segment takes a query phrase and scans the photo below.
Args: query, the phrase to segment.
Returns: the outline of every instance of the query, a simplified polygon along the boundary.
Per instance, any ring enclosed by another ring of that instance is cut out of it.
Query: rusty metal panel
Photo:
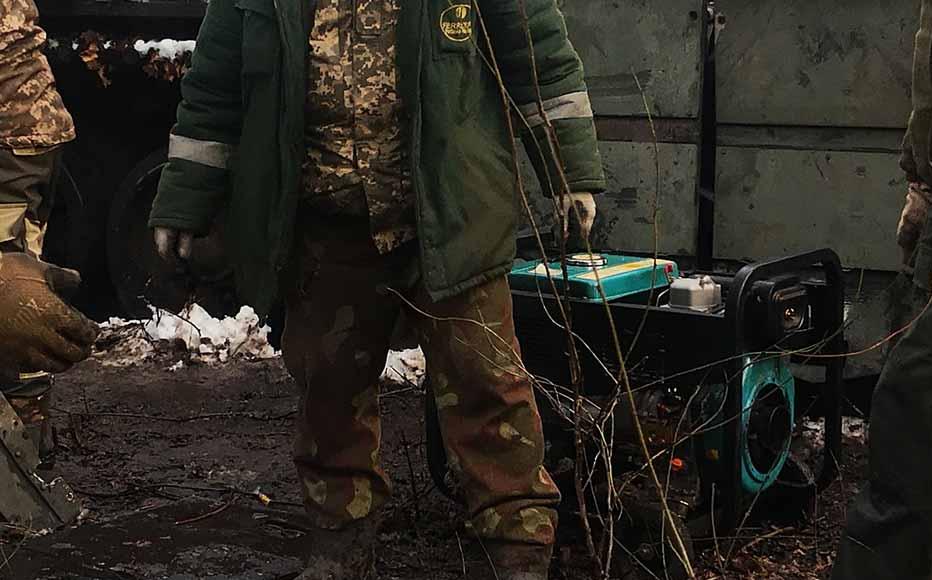
[[[895,239],[895,230],[906,186],[896,153],[728,147],[719,147],[717,151],[717,178],[715,212],[715,250],[718,257],[732,259],[757,259],[788,254],[825,246],[835,248],[847,267],[894,271],[898,266],[899,254]]]
[[[909,92],[911,77],[912,45],[918,21],[919,0],[880,2],[872,0],[715,0],[719,31],[715,51],[718,119],[720,123],[876,127],[904,127],[910,111]]]
[[[657,178],[654,144],[602,141],[600,147],[608,182],[608,190],[597,198],[598,214],[592,235],[593,246],[601,249],[634,252],[652,252],[654,247],[653,207],[656,199],[659,204],[659,249],[663,254],[694,255],[697,236],[696,179],[699,147],[691,144],[658,144],[660,167],[660,195],[658,200],[655,195]],[[527,160],[523,159],[522,170],[537,221],[548,227],[552,222],[552,204],[539,193],[540,189]]]
[[[701,87],[703,33],[705,29],[705,0],[677,0],[673,1],[641,0],[562,0],[560,4],[565,15],[569,34],[586,67],[587,81],[596,114],[606,116],[640,116],[645,114],[645,106],[635,78],[636,73],[656,117],[698,118]]]

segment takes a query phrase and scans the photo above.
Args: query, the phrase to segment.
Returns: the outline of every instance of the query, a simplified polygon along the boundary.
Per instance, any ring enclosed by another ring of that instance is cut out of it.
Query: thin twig
[[[197,522],[211,518],[225,511],[233,505],[238,500],[237,496],[233,496],[230,500],[216,509],[205,514],[187,519],[176,521],[174,525],[181,526]]]

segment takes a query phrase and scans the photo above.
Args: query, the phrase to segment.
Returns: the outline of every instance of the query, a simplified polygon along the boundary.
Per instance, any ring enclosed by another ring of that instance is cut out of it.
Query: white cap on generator
[[[678,278],[670,284],[670,306],[676,308],[683,308],[700,311],[708,311],[722,304],[722,287],[707,275],[684,278]]]

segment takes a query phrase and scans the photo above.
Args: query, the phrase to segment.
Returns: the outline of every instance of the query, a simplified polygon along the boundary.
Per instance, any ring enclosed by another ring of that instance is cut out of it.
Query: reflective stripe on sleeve
[[[178,135],[170,135],[168,158],[181,159],[220,169],[227,169],[235,148],[231,145],[219,142],[199,140]]]

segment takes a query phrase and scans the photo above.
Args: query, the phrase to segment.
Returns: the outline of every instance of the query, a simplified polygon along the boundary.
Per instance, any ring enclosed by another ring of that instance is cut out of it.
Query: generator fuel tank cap
[[[603,256],[599,254],[578,253],[567,257],[567,264],[571,266],[584,267],[589,267],[593,268],[605,266],[607,263],[607,259]]]

